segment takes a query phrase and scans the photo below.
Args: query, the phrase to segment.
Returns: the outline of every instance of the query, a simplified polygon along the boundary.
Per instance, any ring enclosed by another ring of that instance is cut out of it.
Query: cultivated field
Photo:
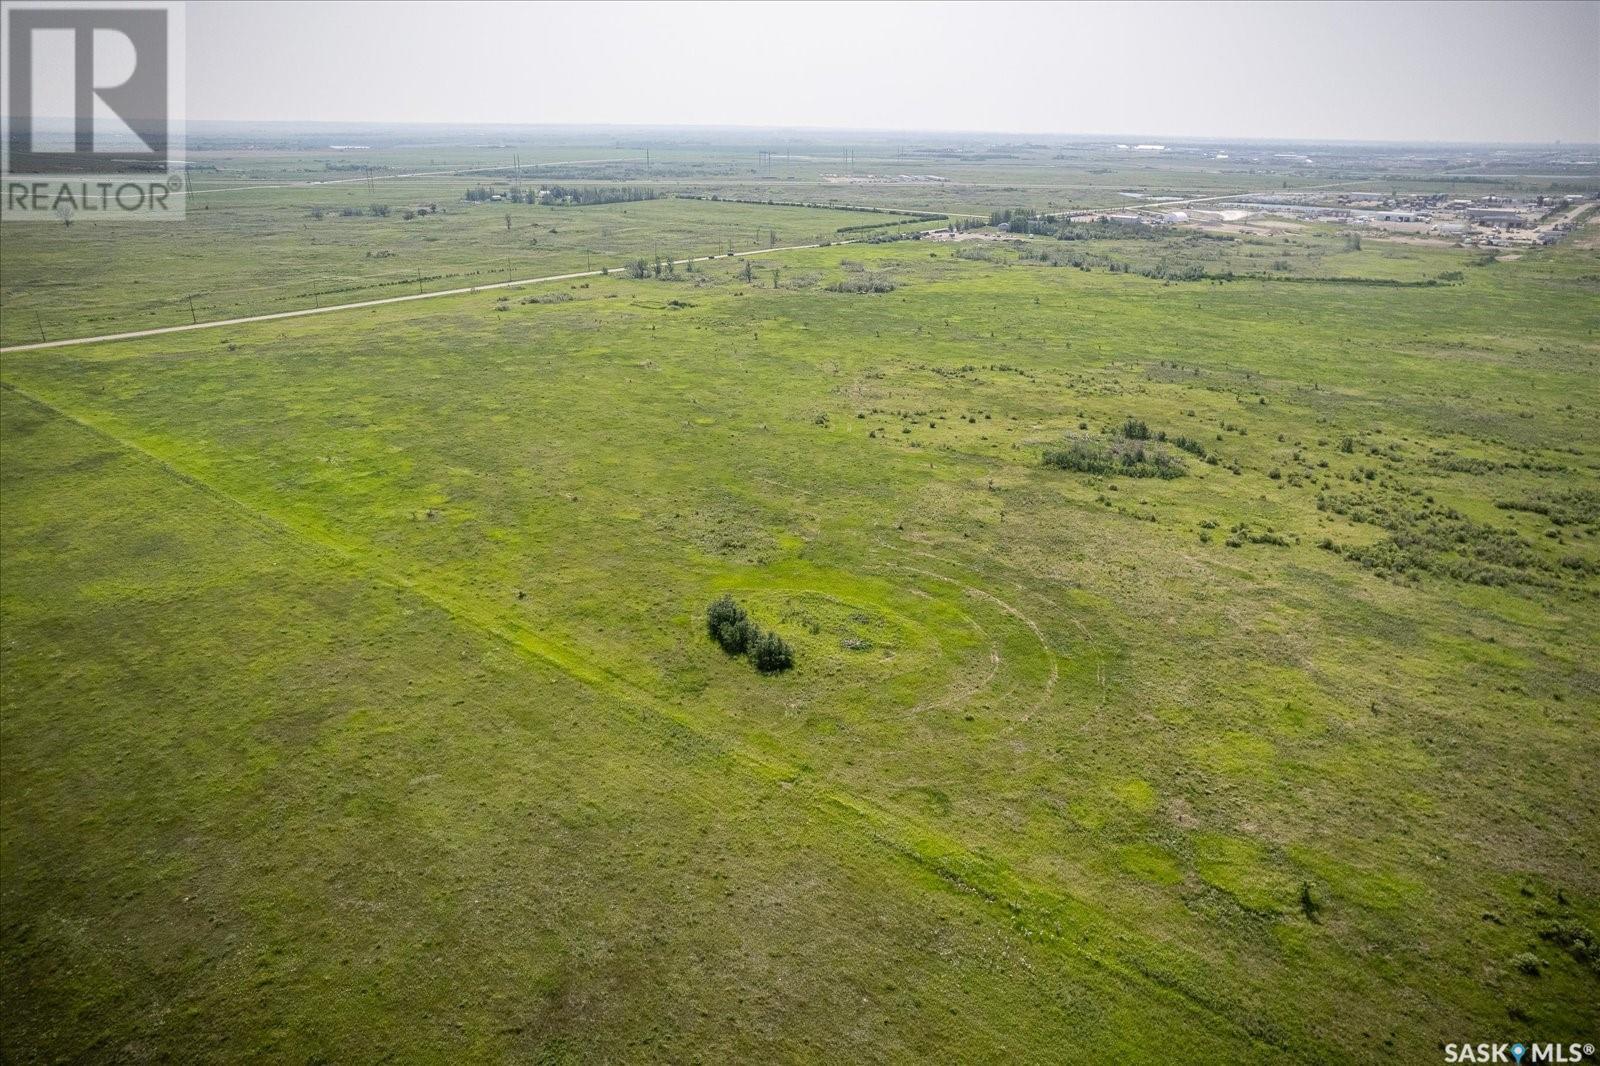
[[[1485,1039],[1593,1040],[1600,1014],[1599,732],[1600,412],[1597,253],[1568,243],[1498,263],[1462,248],[1371,240],[1308,224],[1272,236],[1202,233],[857,244],[764,253],[641,278],[607,275],[274,322],[0,356],[2,588],[0,1047],[10,1060],[151,1058],[901,1061],[1436,1061],[1440,1042]],[[37,308],[64,335],[188,322],[187,291],[205,286],[200,318],[298,308],[336,277],[339,302],[384,295],[401,265],[452,287],[519,277],[667,256],[852,239],[839,228],[891,219],[849,211],[675,199],[581,207],[466,205],[454,174],[447,214],[307,218],[308,204],[371,203],[366,185],[241,191],[166,231],[12,227],[3,261],[6,343],[28,342]],[[726,592],[794,647],[794,669],[765,676],[707,639],[706,605]],[[1004,182],[964,201],[976,211],[1031,202]],[[940,196],[900,192],[894,207],[940,209]],[[124,284],[155,260],[166,269],[144,289]],[[1178,170],[1145,192],[1196,186]],[[1063,188],[1083,170],[1040,165]]]

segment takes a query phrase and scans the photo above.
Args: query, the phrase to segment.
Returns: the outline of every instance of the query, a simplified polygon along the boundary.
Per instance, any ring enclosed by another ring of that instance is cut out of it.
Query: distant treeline
[[[1436,287],[1460,282],[1464,276],[1458,271],[1444,272],[1436,278],[1408,280],[1351,276],[1299,276],[1273,272],[1236,273],[1231,270],[1212,272],[1199,263],[1177,264],[1162,262],[1142,268],[1110,257],[1069,250],[1024,245],[1019,252],[1019,258],[1043,262],[1053,267],[1070,267],[1086,271],[1098,268],[1114,274],[1136,274],[1150,279],[1168,281],[1217,282],[1265,281],[1310,284],[1324,284],[1390,287]],[[963,258],[988,258],[981,251],[963,249],[956,254]]]
[[[467,190],[463,198],[470,202],[487,202],[498,196],[503,202],[560,206],[581,206],[653,200],[661,195],[654,189],[616,186],[586,187],[552,185],[540,191],[530,187],[520,189],[491,187],[480,184]]]
[[[922,215],[907,219],[900,219],[855,225],[837,228],[835,232],[839,234],[857,233],[907,224],[911,222],[921,222],[944,221],[948,220],[948,216],[942,215]]]
[[[772,206],[782,206],[900,216],[909,221],[942,221],[948,217],[941,214],[866,206],[812,202],[731,198],[712,194],[695,196],[679,195],[683,199],[695,199],[704,201]],[[890,226],[899,223],[883,223]]]
[[[1452,280],[1445,278],[1433,278],[1422,280],[1405,280],[1351,276],[1298,276],[1264,273],[1237,274],[1227,272],[1220,274],[1204,274],[1199,280],[1244,281],[1253,280],[1298,283],[1311,283],[1392,287],[1437,287],[1443,284],[1451,284]]]
[[[661,196],[655,189],[635,187],[611,186],[586,187],[551,185],[539,196],[540,204],[563,206],[580,206],[653,200]]]
[[[492,188],[481,184],[467,190],[463,198],[470,202],[487,202],[497,195],[506,202],[531,204],[536,202],[536,191],[532,189],[508,189]]]
[[[1114,240],[1119,239],[1154,240],[1164,236],[1159,228],[1148,224],[1116,221],[1104,217],[1088,222],[1074,222],[1055,215],[1042,215],[1025,208],[1012,208],[991,212],[989,225],[997,227],[1005,223],[1013,234],[1051,236],[1061,240]]]

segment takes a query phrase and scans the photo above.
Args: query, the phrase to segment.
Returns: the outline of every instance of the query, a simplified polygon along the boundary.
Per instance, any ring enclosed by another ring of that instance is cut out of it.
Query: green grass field
[[[1596,252],[1573,243],[1486,265],[1463,248],[1365,241],[1307,226],[1276,238],[883,243],[775,252],[660,279],[595,278],[131,341],[0,355],[1,678],[0,969],[6,1059],[1034,1061],[1436,1061],[1444,1041],[1594,1039],[1600,975],[1580,931],[1599,927],[1600,406]],[[822,241],[863,214],[672,199],[583,209],[451,205],[438,219],[300,219],[312,194],[295,188],[193,213],[182,231],[6,233],[4,340],[25,343],[47,286],[64,333],[183,322],[172,297],[213,277],[210,316],[301,306],[317,272],[357,279],[343,300],[385,294],[378,246],[469,285],[486,246],[538,233],[513,272],[582,270],[585,249],[622,257],[745,249],[774,226],[782,243]],[[795,647],[795,669],[765,677],[706,638],[705,606],[726,591]],[[1052,448],[1120,449],[1131,418],[1182,477],[1086,472],[1042,463]],[[1247,280],[1172,281],[1140,273],[1193,266]],[[141,295],[133,249],[174,272]],[[99,283],[52,281],[107,249]],[[890,292],[833,291],[868,277]]]
[[[615,270],[638,258],[682,258],[767,247],[844,240],[838,229],[879,222],[892,223],[900,216],[668,198],[580,208],[462,202],[462,192],[478,182],[457,178],[449,182],[407,183],[402,194],[350,185],[310,189],[255,189],[190,207],[186,220],[152,227],[93,221],[66,226],[19,226],[0,265],[0,290],[7,308],[0,340],[12,344],[236,317],[610,267]],[[400,209],[435,203],[447,213],[403,219]],[[375,201],[392,208],[385,218],[367,213]],[[342,217],[341,208],[358,208],[360,216]]]

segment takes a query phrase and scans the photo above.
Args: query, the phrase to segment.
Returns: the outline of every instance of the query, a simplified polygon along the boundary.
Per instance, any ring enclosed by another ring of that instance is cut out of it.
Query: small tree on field
[[[708,633],[728,654],[744,654],[759,640],[759,630],[749,619],[744,609],[736,603],[730,595],[725,594],[710,605],[707,612]]]
[[[747,283],[753,281],[753,274],[751,260],[747,258],[743,261],[742,274],[742,278]]]
[[[746,613],[730,595],[726,593],[710,604],[707,610],[707,619],[708,635],[716,637],[721,624],[741,620],[746,617]]]
[[[752,661],[758,670],[764,673],[780,672],[792,668],[794,661],[792,648],[779,636],[771,631],[759,635],[750,651]]]

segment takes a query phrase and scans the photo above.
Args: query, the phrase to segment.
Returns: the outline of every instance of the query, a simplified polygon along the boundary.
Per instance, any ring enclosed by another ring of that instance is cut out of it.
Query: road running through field
[[[416,301],[540,283],[580,279],[602,276],[613,268],[605,268],[522,279],[316,307],[94,336],[67,338],[0,347],[1,354],[124,340],[270,321]],[[741,257],[830,246],[842,246],[863,243],[857,239],[837,242],[804,244],[687,258],[673,261],[674,265],[709,261],[720,258]],[[1137,206],[1164,207],[1237,198],[1241,193],[1177,200],[1149,201]],[[1341,182],[1319,187],[1330,188],[1353,183]],[[365,179],[337,179],[342,182]],[[262,186],[276,188],[294,186]]]
[[[417,293],[332,305],[108,334],[61,339],[0,347],[0,354],[4,354],[133,339],[293,318],[510,288],[525,285],[597,277],[626,268],[618,266],[584,271],[490,283],[466,287]],[[783,246],[673,260],[674,266],[730,258],[737,258],[791,251],[863,243],[853,240]]]

